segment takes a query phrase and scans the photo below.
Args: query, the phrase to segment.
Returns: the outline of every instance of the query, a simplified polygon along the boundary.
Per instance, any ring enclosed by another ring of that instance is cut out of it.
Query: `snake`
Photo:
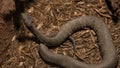
[[[26,26],[40,41],[44,42],[44,44],[40,44],[39,49],[39,53],[43,59],[44,60],[50,63],[52,63],[56,65],[58,65],[65,68],[115,68],[117,66],[118,60],[118,59],[115,46],[113,45],[113,41],[109,30],[108,29],[107,25],[100,19],[94,16],[89,16],[91,15],[86,16],[82,16],[78,18],[68,21],[65,25],[62,26],[60,31],[58,32],[56,36],[52,37],[48,37],[43,34],[42,31],[39,30],[35,28],[34,24],[33,26],[33,21],[30,16],[29,16],[26,14],[22,14],[22,16],[25,21],[26,22],[24,22]],[[87,27],[93,29],[96,33],[99,44],[99,47],[100,53],[102,57],[102,59],[100,63],[94,64],[88,64],[84,62],[79,62],[79,61],[67,56],[65,56],[58,54],[51,53],[47,47],[48,46],[57,46],[64,42],[66,39],[67,38],[74,33],[81,30],[82,29]]]

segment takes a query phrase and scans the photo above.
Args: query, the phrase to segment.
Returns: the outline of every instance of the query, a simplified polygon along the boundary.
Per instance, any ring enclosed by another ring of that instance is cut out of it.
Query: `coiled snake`
[[[56,36],[51,38],[44,35],[41,31],[37,30],[33,24],[32,23],[32,19],[26,14],[22,14],[22,16],[25,21],[25,23],[29,30],[41,41],[45,43],[45,45],[41,44],[40,44],[39,48],[39,52],[42,58],[46,61],[54,64],[59,65],[62,67],[69,68],[115,68],[117,64],[118,60],[117,61],[117,56],[115,48],[114,44],[113,46],[113,41],[111,37],[110,33],[107,27],[102,20],[96,17],[92,16],[83,16],[79,18],[71,20],[72,21],[69,21],[64,25],[63,26]],[[58,54],[51,53],[47,47],[48,46],[57,46],[61,44],[59,43],[63,43],[66,39],[67,38],[75,32],[79,31],[81,29],[86,27],[88,27],[93,29],[96,33],[98,38],[100,50],[101,51],[102,61],[100,63],[96,64],[89,64],[82,62],[80,62],[70,57],[65,56]]]

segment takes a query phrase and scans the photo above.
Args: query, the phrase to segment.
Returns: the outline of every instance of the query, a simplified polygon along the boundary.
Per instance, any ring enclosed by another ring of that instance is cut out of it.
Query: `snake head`
[[[21,15],[23,19],[25,24],[26,24],[27,27],[32,27],[33,18],[27,13],[22,13]]]

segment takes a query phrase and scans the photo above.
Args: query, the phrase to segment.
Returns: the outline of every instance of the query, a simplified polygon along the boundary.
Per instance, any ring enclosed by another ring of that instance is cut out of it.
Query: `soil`
[[[108,27],[110,31],[114,42],[114,46],[116,47],[116,52],[117,50],[119,61],[120,59],[120,24],[118,20],[118,22],[114,22],[112,19],[111,15],[112,15],[111,11],[109,10],[104,0],[56,0],[35,0],[35,2],[29,3],[29,5],[25,8],[25,12],[29,13],[33,18],[34,23],[36,26],[36,28],[43,31],[45,35],[48,35],[55,32],[59,31],[62,25],[63,25],[68,22],[67,21],[80,17],[84,15],[92,15],[98,17],[103,20]],[[9,58],[3,62],[2,63],[1,68],[59,68],[59,66],[56,66],[43,61],[39,54],[38,53],[38,48],[39,44],[32,40],[30,40],[33,35],[34,34],[30,33],[23,23],[22,19],[20,25],[22,25],[16,33],[17,34],[13,34],[11,44],[8,50],[8,52]],[[92,64],[100,62],[101,58],[102,60],[99,50],[99,43],[96,36],[96,33],[92,30],[88,28],[83,29],[85,30],[80,30],[80,31],[73,34],[72,37],[75,39],[77,51],[75,56],[74,54],[73,47],[72,48],[72,43],[68,40],[64,43],[59,46],[60,47],[51,48],[50,50],[55,53],[60,54],[66,55],[74,58],[75,59],[84,61],[84,62]],[[119,62],[117,68],[120,68],[120,64]],[[27,40],[27,35],[30,38],[28,39]]]

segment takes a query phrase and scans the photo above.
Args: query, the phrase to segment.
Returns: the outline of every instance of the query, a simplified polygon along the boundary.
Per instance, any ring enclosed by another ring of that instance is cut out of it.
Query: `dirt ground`
[[[92,15],[98,17],[104,21],[108,27],[111,33],[114,43],[114,45],[118,54],[119,59],[120,61],[120,24],[118,20],[118,23],[113,21],[111,15],[111,13],[107,7],[105,2],[103,1],[105,0],[36,0],[36,2],[30,3],[27,7],[25,11],[26,12],[30,14],[33,17],[34,23],[36,26],[36,28],[43,31],[45,35],[48,35],[52,33],[60,30],[61,26],[68,22],[67,21],[80,17],[84,15]],[[32,33],[29,32],[24,25],[25,24],[21,24],[22,26],[18,32],[13,38],[11,44],[12,42],[12,44],[8,51],[9,51],[9,59],[6,61],[4,61],[1,67],[2,68],[58,68],[57,66],[53,65],[47,63],[42,60],[38,53],[38,44],[34,41],[25,39],[24,36],[33,36]],[[100,62],[101,58],[98,45],[100,43],[98,43],[96,35],[94,31],[87,28],[85,28],[85,29],[75,33],[71,36],[75,39],[77,50],[76,56],[74,56],[73,48],[71,43],[70,41],[66,41],[66,42],[57,47],[50,50],[55,53],[60,54],[66,55],[74,58],[78,60],[82,60],[87,63],[96,63]],[[120,63],[118,63],[118,67],[116,68],[120,68]],[[23,22],[22,20],[21,22]],[[19,35],[19,39],[18,37]],[[21,37],[23,38],[20,38]]]

